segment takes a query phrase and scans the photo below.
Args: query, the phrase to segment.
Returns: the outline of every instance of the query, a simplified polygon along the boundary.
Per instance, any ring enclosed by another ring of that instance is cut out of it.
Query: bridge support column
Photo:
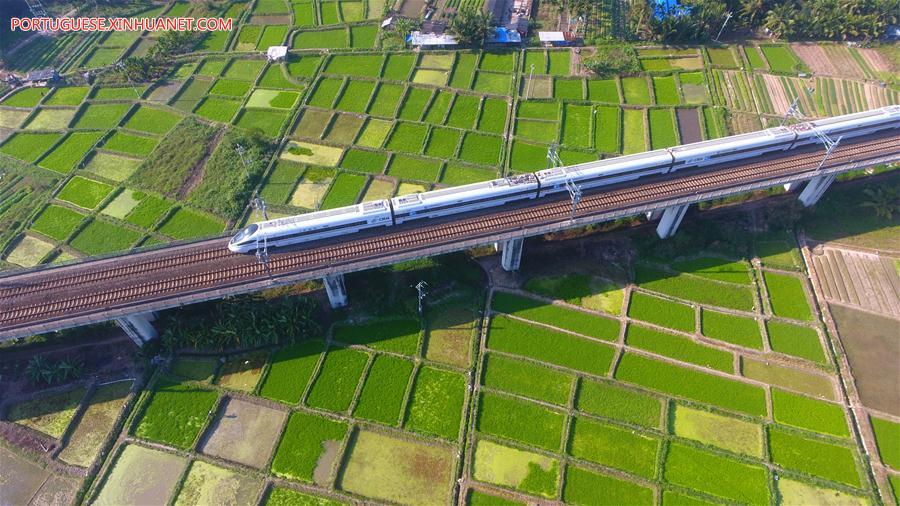
[[[347,294],[344,282],[344,277],[341,273],[336,275],[329,275],[324,277],[323,280],[330,304],[332,308],[339,308],[347,305]]]
[[[658,235],[662,239],[666,239],[672,237],[676,231],[688,209],[688,204],[673,206],[665,209],[656,230]]]
[[[794,181],[796,182],[787,183],[783,185],[784,190],[789,193],[792,192],[796,191],[802,185],[802,181]]]
[[[501,265],[503,269],[510,272],[519,270],[522,255],[524,240],[523,238],[515,238],[502,242]]]
[[[664,211],[663,209],[657,209],[655,210],[646,212],[645,215],[648,221],[655,221],[661,217]]]
[[[158,333],[151,323],[156,317],[155,313],[151,312],[150,313],[136,314],[126,316],[115,320],[119,327],[140,347],[146,343],[158,337]]]
[[[819,200],[835,179],[837,175],[831,174],[816,177],[810,180],[804,189],[800,194],[798,198],[806,208],[813,205]]]

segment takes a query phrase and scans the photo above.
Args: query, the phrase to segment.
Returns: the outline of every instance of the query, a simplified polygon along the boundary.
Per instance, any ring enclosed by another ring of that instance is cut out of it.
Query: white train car
[[[900,129],[900,106],[895,105],[847,115],[816,120],[792,126],[792,128],[798,131],[798,137],[795,147],[821,142],[813,130],[813,128],[835,140],[839,137],[846,139],[874,134],[881,131],[893,129]]]
[[[698,167],[731,162],[755,157],[772,152],[790,149],[797,135],[789,129],[781,127],[776,127],[761,131],[698,142],[670,148],[666,151],[671,153],[673,158],[672,171],[693,167]]]
[[[417,219],[432,218],[498,206],[520,200],[537,198],[538,182],[533,173],[426,192],[406,195],[391,199],[394,221],[397,224]]]
[[[268,247],[278,247],[332,237],[352,234],[365,229],[392,225],[392,215],[388,200],[380,200],[365,203],[295,216],[265,221],[247,226],[230,240],[228,247],[233,252],[246,253],[254,251],[264,245]]]
[[[662,174],[668,171],[672,162],[672,156],[665,150],[656,150],[644,153],[612,158],[565,167],[546,169],[535,173],[541,186],[541,196],[566,191],[566,181],[570,179],[582,189],[586,189],[633,180],[651,175]]]

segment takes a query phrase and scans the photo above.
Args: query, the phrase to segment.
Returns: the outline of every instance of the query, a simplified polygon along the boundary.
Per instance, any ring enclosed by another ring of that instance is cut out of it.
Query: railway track
[[[563,195],[557,199],[500,211],[494,209],[482,214],[457,216],[452,219],[398,227],[358,237],[350,241],[315,244],[307,249],[270,253],[268,267],[258,263],[253,256],[234,254],[226,249],[227,237],[143,253],[0,277],[0,331],[40,322],[51,321],[191,293],[243,284],[266,278],[300,274],[418,249],[483,237],[487,239],[499,233],[565,221],[570,218],[571,204]],[[678,179],[656,178],[636,186],[612,188],[585,194],[578,206],[577,217],[588,216],[615,209],[670,200],[675,198],[811,171],[821,162],[822,150],[811,149],[788,156],[765,158],[753,163],[709,170],[684,171]],[[826,167],[897,153],[900,137],[891,135],[845,145],[833,153]]]

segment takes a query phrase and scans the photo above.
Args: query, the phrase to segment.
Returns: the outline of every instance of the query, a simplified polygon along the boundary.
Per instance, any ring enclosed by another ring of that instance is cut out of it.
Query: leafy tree
[[[752,27],[757,25],[765,16],[768,6],[766,0],[742,0],[740,12],[745,24]]]
[[[786,37],[790,37],[794,34],[795,12],[795,6],[791,3],[783,3],[776,6],[769,11],[764,22],[764,26],[772,32],[775,38]]]
[[[448,27],[450,31],[461,45],[481,45],[483,41],[492,29],[492,18],[491,14],[483,12],[478,9],[461,9],[451,20]]]
[[[859,204],[862,207],[871,208],[877,217],[887,220],[892,220],[895,214],[900,213],[900,187],[894,186],[880,186],[876,188],[867,188],[862,191],[868,199]]]

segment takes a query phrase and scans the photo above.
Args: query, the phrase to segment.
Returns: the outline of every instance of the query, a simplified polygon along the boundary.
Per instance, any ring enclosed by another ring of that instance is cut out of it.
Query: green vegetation
[[[65,207],[54,205],[50,205],[44,209],[32,225],[32,229],[60,241],[65,240],[80,223],[84,219],[84,215]]]
[[[50,88],[36,87],[25,87],[3,100],[2,105],[13,107],[34,107],[50,92]]]
[[[796,72],[801,63],[793,53],[788,46],[782,45],[761,45],[759,48],[765,56],[771,70],[775,72],[790,73]]]
[[[703,309],[701,313],[701,323],[703,335],[715,339],[740,346],[761,350],[763,346],[758,323],[755,319]]]
[[[641,505],[653,503],[653,490],[627,481],[618,479],[569,465],[567,468],[563,499],[567,504],[592,505],[596,503],[598,497],[603,497],[603,501],[610,504],[623,505]]]
[[[639,105],[651,105],[652,103],[646,78],[642,77],[628,77],[621,79],[621,83],[624,97],[626,104]]]
[[[509,447],[485,440],[479,440],[476,445],[474,460],[474,477],[478,480],[499,485],[550,498],[555,497],[559,486],[559,462],[555,459],[543,455]],[[492,497],[485,503],[492,506],[496,506],[504,503]]]
[[[160,109],[153,108],[144,106],[140,106],[129,118],[123,126],[130,129],[153,134],[160,135],[167,133],[181,120],[180,116],[174,113]]]
[[[674,416],[674,435],[690,439],[738,453],[763,459],[763,431],[760,425],[735,418],[725,416],[704,410],[677,405]]]
[[[130,393],[133,381],[119,381],[99,386],[91,396],[78,424],[72,432],[64,449],[59,455],[60,459],[67,463],[84,467],[89,467],[97,457],[109,433],[113,428],[121,409]]]
[[[86,106],[81,110],[72,128],[81,129],[108,129],[117,125],[125,115],[127,111],[131,108],[131,104],[123,104],[116,103],[112,104],[91,104]]]
[[[347,429],[347,424],[303,412],[293,412],[284,431],[276,451],[271,468],[274,474],[290,479],[312,482],[321,471],[317,468],[323,464],[327,467],[324,472],[330,474],[331,462],[320,462],[321,456],[333,446],[339,445],[345,436]]]
[[[541,301],[503,292],[495,291],[492,306],[493,310],[578,333],[601,339],[612,341],[618,337],[619,323],[615,320],[599,317],[585,312],[545,303]]]
[[[490,354],[485,358],[483,385],[534,399],[566,406],[572,386],[573,376],[563,373],[525,361],[509,358],[502,355]]]
[[[71,246],[78,250],[91,255],[110,253],[129,249],[141,237],[140,233],[95,218],[72,239]]]
[[[654,477],[660,443],[658,439],[637,433],[633,430],[620,428],[579,417],[574,420],[569,451],[573,456],[648,478]]]
[[[576,407],[581,411],[588,413],[648,427],[658,427],[660,423],[660,400],[645,394],[639,393],[605,382],[590,380],[582,380],[576,399]]]
[[[104,183],[79,176],[75,176],[64,186],[57,196],[58,199],[69,202],[77,206],[87,209],[95,209],[109,194],[114,187]]]
[[[378,355],[375,359],[364,383],[354,415],[360,418],[377,421],[390,425],[396,425],[399,420],[403,406],[404,397],[413,367],[413,362],[388,355]]]
[[[58,133],[35,133],[19,132],[6,140],[0,147],[0,152],[27,162],[34,162],[63,136]]]
[[[637,384],[648,388],[705,403],[711,404],[727,409],[756,416],[765,416],[767,412],[763,388],[717,376],[628,353],[626,353],[619,363],[615,373],[615,379]]]
[[[415,355],[418,349],[421,327],[419,321],[413,319],[406,318],[402,319],[381,319],[360,324],[348,325],[340,324],[335,326],[333,333],[335,340],[347,344],[359,344],[368,346],[374,349],[410,355]]]
[[[635,267],[635,282],[643,288],[699,303],[752,312],[754,305],[753,297],[749,287],[718,283],[703,278],[682,273],[673,274],[666,271],[645,265],[640,264]]]
[[[416,431],[434,435],[454,441],[458,436],[463,405],[466,394],[466,378],[460,374],[432,367],[420,367],[415,379],[406,423],[406,427]]]
[[[869,416],[876,438],[879,452],[882,462],[895,469],[900,468],[900,424],[887,420]]]
[[[118,130],[104,143],[103,148],[109,150],[141,157],[145,157],[149,155],[156,146],[158,141],[153,138],[129,134]]]
[[[549,409],[537,404],[488,393],[482,393],[478,408],[478,416],[477,427],[480,431],[500,437],[545,449],[555,451],[559,450],[565,416],[562,412]]]
[[[146,406],[134,431],[135,436],[168,444],[181,449],[190,449],[193,445],[217,401],[218,393],[187,384],[181,384],[162,379],[154,388],[152,396]]]
[[[335,178],[330,189],[321,203],[320,209],[329,209],[351,205],[356,202],[368,178],[364,176],[348,173],[339,173]]]
[[[529,325],[502,315],[492,317],[487,345],[491,349],[514,354],[597,375],[607,375],[612,360],[613,352],[612,348],[593,340],[578,337],[544,328]]]
[[[772,388],[772,396],[773,416],[776,422],[817,432],[845,438],[850,436],[844,411],[841,406]]]
[[[764,271],[763,275],[774,315],[801,320],[811,320],[812,314],[806,296],[802,281],[796,277]]]
[[[313,385],[306,402],[311,406],[341,412],[345,411],[349,408],[355,394],[356,389],[368,360],[368,354],[347,348],[334,347],[328,350],[318,375]]]
[[[220,234],[223,230],[225,226],[223,222],[210,216],[183,207],[178,209],[168,217],[164,223],[159,227],[158,231],[176,239],[188,239],[198,237],[207,237]]]
[[[633,292],[628,308],[628,316],[640,320],[673,329],[693,333],[695,325],[695,316],[694,309],[687,305],[638,292]]]
[[[740,284],[747,285],[751,284],[748,265],[743,261],[729,261],[714,257],[702,256],[694,258],[672,263],[671,267],[680,271],[715,280]]]
[[[86,393],[85,388],[74,388],[61,393],[39,396],[31,400],[12,405],[5,417],[10,421],[30,428],[45,434],[55,439],[61,439]]]
[[[847,447],[841,446],[799,436],[775,427],[769,429],[769,444],[772,461],[780,466],[821,477],[833,481],[856,487],[860,487],[860,480],[856,465],[854,451]]]
[[[131,185],[155,191],[168,196],[175,196],[195,165],[200,161],[207,152],[210,139],[216,134],[216,129],[193,119],[185,119],[174,128],[161,142],[155,151],[146,160],[132,176],[130,180]]]
[[[40,163],[41,166],[61,173],[67,173],[73,169],[76,165],[84,156],[97,142],[103,134],[92,132],[72,132],[58,145],[54,148],[52,152],[43,158]]]
[[[324,350],[324,343],[319,340],[311,340],[280,349],[273,354],[267,375],[260,389],[261,396],[291,404],[295,404],[299,402]]]
[[[632,324],[628,326],[625,340],[628,345],[683,361],[729,373],[734,372],[734,358],[732,354],[694,342],[690,339]]]
[[[753,504],[769,504],[769,494],[766,468],[743,463],[690,447],[680,443],[671,443],[665,461],[664,477],[666,481],[701,491],[730,500]]]

